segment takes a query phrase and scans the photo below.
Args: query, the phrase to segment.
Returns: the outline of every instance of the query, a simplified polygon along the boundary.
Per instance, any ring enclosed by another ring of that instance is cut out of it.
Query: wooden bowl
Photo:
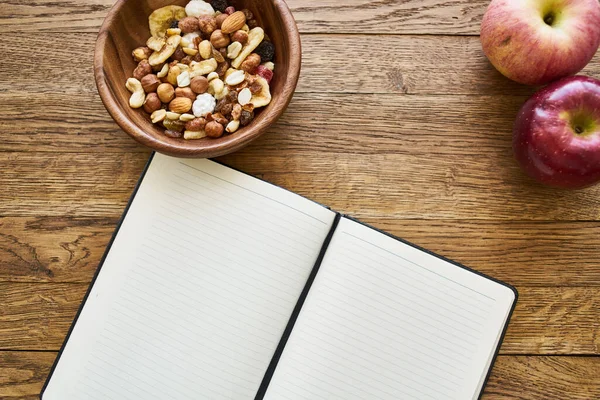
[[[248,8],[275,46],[275,74],[271,83],[272,101],[268,106],[257,110],[253,122],[232,134],[216,139],[207,138],[191,140],[169,138],[164,133],[164,128],[152,124],[148,114],[141,109],[133,109],[129,107],[130,92],[126,89],[125,84],[136,65],[131,55],[132,50],[143,45],[150,36],[147,17],[156,9],[168,5],[186,5],[188,0],[118,0],[109,12],[100,30],[95,50],[94,63],[95,79],[100,96],[109,113],[122,129],[140,143],[162,153],[178,157],[189,157],[204,158],[215,157],[236,151],[243,147],[264,133],[281,115],[291,100],[299,77],[301,62],[301,47],[299,33],[294,19],[284,0],[231,0],[229,4],[238,9]]]

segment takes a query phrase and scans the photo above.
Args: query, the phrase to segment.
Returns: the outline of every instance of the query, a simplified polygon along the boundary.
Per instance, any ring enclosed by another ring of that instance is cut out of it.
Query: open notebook
[[[324,399],[477,399],[481,394],[516,301],[515,289],[392,237],[285,190],[209,160],[183,160],[156,154],[150,161],[41,393],[42,400],[257,399],[277,400]]]

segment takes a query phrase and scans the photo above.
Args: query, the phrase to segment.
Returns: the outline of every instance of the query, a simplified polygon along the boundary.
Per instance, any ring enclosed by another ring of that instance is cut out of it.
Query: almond
[[[220,30],[225,34],[229,34],[241,29],[245,25],[246,21],[246,17],[244,13],[240,11],[236,11],[224,20]]]
[[[187,97],[177,97],[171,101],[169,105],[169,110],[173,112],[181,114],[186,113],[192,108],[192,100]]]

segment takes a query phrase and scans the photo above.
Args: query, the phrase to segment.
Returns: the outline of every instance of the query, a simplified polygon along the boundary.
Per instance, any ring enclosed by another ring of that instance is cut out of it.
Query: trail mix
[[[150,116],[151,122],[164,126],[166,135],[173,138],[198,139],[206,137],[216,138],[233,133],[253,120],[256,109],[268,105],[271,100],[270,85],[274,68],[273,60],[275,49],[262,28],[258,26],[253,14],[247,9],[237,11],[224,0],[192,0],[184,7],[168,6],[155,10],[149,17],[150,36],[145,46],[134,49],[131,55],[138,64],[125,86],[132,93],[129,103],[132,108],[143,108]]]

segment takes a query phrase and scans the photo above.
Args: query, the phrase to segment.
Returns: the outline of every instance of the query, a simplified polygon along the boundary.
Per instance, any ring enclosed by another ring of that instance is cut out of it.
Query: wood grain
[[[568,354],[579,354],[600,355],[600,292],[597,288],[519,287],[520,296],[516,311],[501,350],[502,354],[538,354],[545,355]],[[0,284],[0,304],[3,313],[0,317],[0,349],[11,350],[58,350],[74,317],[88,285],[75,283],[66,284],[52,283],[13,283],[5,282]]]
[[[222,160],[229,164],[340,211],[362,218],[418,219],[577,220],[597,221],[600,216],[600,186],[574,192],[554,190],[539,186],[522,175],[508,151],[461,157],[434,157],[430,154],[383,154],[379,155],[333,154],[316,149],[311,152],[288,150],[281,157],[264,150],[258,152],[252,147]],[[0,153],[0,169],[11,172],[0,175],[0,214],[6,216],[50,216],[105,217],[116,218],[121,215],[147,159],[148,154],[76,154],[48,153],[41,159],[34,153]],[[574,204],[586,206],[574,208]]]
[[[55,217],[43,218],[6,218],[0,218],[0,281],[31,282],[89,282],[93,275],[116,226],[117,220],[104,218],[96,219]]]
[[[478,37],[379,35],[335,35],[311,34],[302,36],[303,57],[301,73],[296,93],[436,94],[453,95],[461,94],[482,95],[530,95],[536,89],[515,83],[505,78],[495,70],[483,55]],[[91,50],[96,42],[96,34],[31,32],[27,34],[29,46],[36,48],[36,56],[48,61],[41,64],[23,64],[22,60],[30,56],[30,48],[22,45],[22,34],[13,33],[4,35],[0,47],[0,52],[6,56],[0,67],[0,90],[21,93],[49,94],[55,91],[75,95],[79,93],[96,91],[90,66],[93,62]],[[600,54],[580,73],[600,77]],[[345,71],[350,61],[352,68],[352,79]],[[39,76],[45,76],[43,87],[40,87]],[[19,70],[19,79],[13,79],[15,70]]]
[[[258,143],[251,143],[250,148],[282,155],[285,151],[297,149],[309,152],[380,154],[388,153],[437,154],[457,156],[510,151],[514,118],[527,97],[515,96],[468,96],[464,95],[404,96],[393,94],[346,94],[298,93],[283,116]],[[52,92],[41,96],[10,92],[0,92],[0,101],[4,106],[5,118],[0,121],[0,128],[11,134],[4,135],[2,149],[6,151],[27,151],[35,144],[37,151],[86,152],[128,152],[145,150],[132,140],[110,119],[97,95],[91,92],[75,94]]]
[[[600,357],[561,357],[499,356],[483,396],[483,400],[511,399],[528,400],[589,400],[600,397],[600,382],[597,378],[600,374]],[[0,351],[0,398],[7,400],[36,400],[56,355],[54,352],[14,352]]]
[[[481,19],[489,0],[407,0],[403,1],[383,0],[366,3],[362,0],[287,0],[301,32],[324,33],[444,34],[463,35],[478,34]],[[52,32],[97,32],[103,20],[114,0],[44,0],[40,1],[30,0],[17,1],[2,0],[0,8],[0,33],[37,31]]]
[[[600,398],[600,382],[597,378],[600,374],[600,357],[553,357],[499,356],[483,396],[484,400],[508,399],[531,400],[588,400]]]
[[[56,356],[56,352],[20,352],[0,351],[0,398],[4,400],[38,400],[40,392]]]
[[[600,222],[544,222],[454,220],[410,220],[382,218],[364,220],[372,225],[502,280],[509,282],[518,287],[527,286],[575,286],[600,287],[600,248],[597,244],[597,239],[600,235]],[[90,281],[116,225],[118,218],[76,218],[59,216],[55,217],[0,217],[0,281],[19,282],[51,282],[55,283],[72,282],[86,283]]]

